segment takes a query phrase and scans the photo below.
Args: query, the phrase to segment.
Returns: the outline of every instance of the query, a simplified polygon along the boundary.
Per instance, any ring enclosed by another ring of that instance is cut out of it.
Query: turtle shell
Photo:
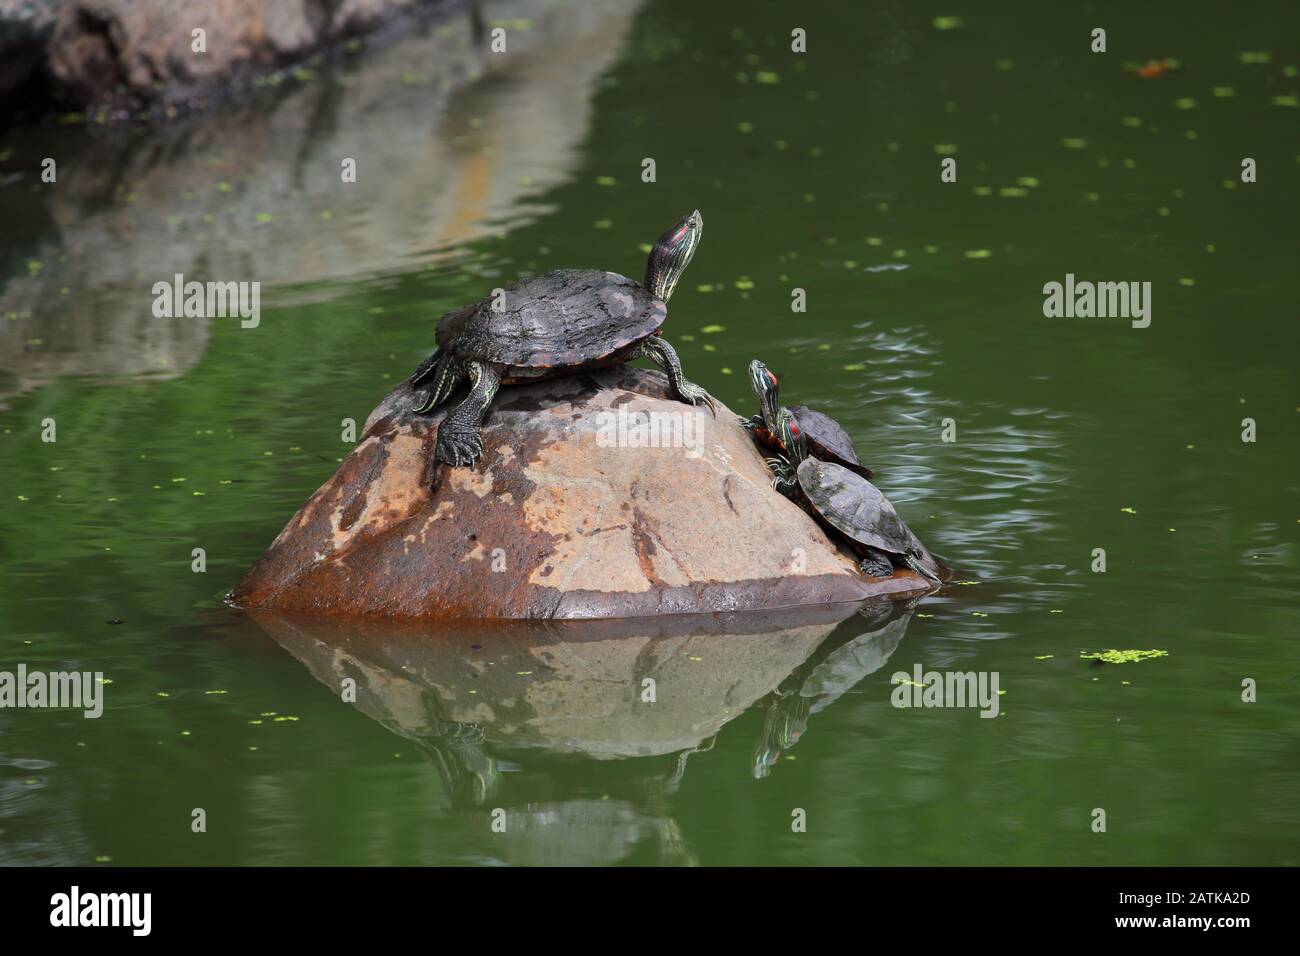
[[[435,335],[439,348],[460,358],[523,368],[573,367],[597,362],[657,332],[666,317],[666,305],[638,282],[616,273],[590,270],[560,270],[529,278],[502,290],[502,309],[494,308],[494,295],[442,317]]]
[[[832,417],[801,404],[791,410],[800,429],[803,433],[811,455],[824,461],[834,462],[868,479],[872,478],[873,472],[860,462],[851,439],[845,430]]]
[[[893,506],[871,482],[838,464],[809,457],[800,464],[797,473],[799,485],[807,501],[824,521],[852,542],[895,554],[902,554],[914,548],[918,551],[927,565],[934,564],[933,558],[899,516]]]

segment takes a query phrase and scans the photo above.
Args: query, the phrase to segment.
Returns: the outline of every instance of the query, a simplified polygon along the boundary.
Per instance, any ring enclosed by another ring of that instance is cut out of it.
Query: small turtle
[[[809,457],[802,433],[789,409],[781,407],[776,414],[776,438],[789,457],[767,459],[775,474],[773,485],[779,491],[799,500],[810,513],[835,531],[861,558],[860,571],[874,577],[889,577],[896,567],[907,567],[936,585],[941,583],[937,570],[938,564],[899,516],[893,506],[871,482],[838,464]]]
[[[790,410],[805,439],[809,454],[818,459],[836,463],[868,479],[873,478],[873,472],[861,463],[851,439],[843,428],[832,418],[804,404]],[[740,423],[764,445],[777,451],[782,451],[774,431],[774,424],[778,407],[779,384],[775,376],[761,360],[755,359],[749,365],[750,384],[759,400],[759,413],[749,418],[741,418]]]
[[[695,209],[658,238],[649,255],[644,284],[612,272],[588,270],[560,270],[529,278],[468,306],[442,316],[436,332],[437,350],[409,377],[412,388],[432,378],[432,388],[415,412],[426,413],[447,399],[463,380],[469,379],[470,393],[446,415],[438,428],[435,460],[453,465],[471,465],[482,453],[480,428],[499,386],[570,374],[640,358],[650,358],[663,369],[677,398],[693,405],[703,401],[716,414],[713,398],[683,376],[678,355],[659,333],[666,316],[666,304],[702,238],[702,215]]]

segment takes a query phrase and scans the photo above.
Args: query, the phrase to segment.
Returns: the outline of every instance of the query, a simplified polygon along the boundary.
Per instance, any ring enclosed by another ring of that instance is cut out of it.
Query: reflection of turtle
[[[798,692],[797,680],[787,689],[784,682],[764,703],[764,723],[756,742],[751,764],[751,773],[755,779],[763,779],[769,776],[776,762],[797,743],[807,728],[810,709],[815,700]],[[797,670],[793,676],[803,676]]]
[[[849,434],[834,419],[805,405],[791,409],[798,427],[804,436],[809,454],[813,457],[838,464],[868,479],[872,478],[872,471],[861,463]],[[760,360],[756,359],[749,364],[750,383],[759,401],[759,413],[749,418],[741,418],[741,424],[769,449],[781,450],[774,432],[778,401],[779,386],[775,376]]]
[[[410,377],[412,388],[431,378],[432,388],[416,412],[427,412],[447,399],[463,379],[471,382],[468,396],[447,414],[438,428],[435,459],[454,465],[471,465],[482,453],[480,427],[499,386],[567,374],[644,357],[654,360],[666,373],[674,393],[685,402],[714,404],[707,392],[685,379],[675,350],[658,334],[666,316],[666,304],[702,237],[702,217],[697,209],[660,236],[649,256],[644,284],[611,272],[561,270],[526,279],[476,303],[444,315],[437,328],[437,349]]]
[[[503,768],[487,750],[485,728],[480,724],[435,720],[432,734],[414,739],[440,766],[449,791],[455,803],[480,806],[497,790]],[[430,691],[431,701],[437,702]]]
[[[767,460],[776,475],[773,484],[778,490],[797,499],[817,518],[837,532],[861,558],[860,570],[874,577],[889,577],[896,566],[907,567],[938,585],[937,563],[898,515],[892,505],[870,481],[837,464],[809,457],[803,437],[789,409],[782,408],[777,411],[775,436],[787,456]]]

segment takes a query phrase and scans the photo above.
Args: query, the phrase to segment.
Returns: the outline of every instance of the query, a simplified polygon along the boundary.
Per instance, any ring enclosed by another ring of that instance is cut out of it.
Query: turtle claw
[[[680,390],[680,398],[694,406],[698,406],[702,401],[707,407],[716,419],[717,413],[715,401],[709,393],[702,388],[691,383],[684,383]]]
[[[706,390],[686,380],[682,379],[674,389],[679,399],[696,407],[702,402],[707,406],[715,418],[717,414],[715,402]]]
[[[455,467],[464,466],[472,466],[483,453],[482,440],[477,431],[469,432],[449,430],[440,427],[435,450],[435,460]]]
[[[416,401],[413,405],[413,414],[426,414],[434,408],[433,396],[434,394],[432,390],[424,391],[417,390],[416,393],[418,397]]]

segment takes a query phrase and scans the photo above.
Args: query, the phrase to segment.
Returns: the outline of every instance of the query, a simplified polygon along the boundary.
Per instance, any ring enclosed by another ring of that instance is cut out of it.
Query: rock
[[[907,570],[886,579],[868,579],[803,510],[771,489],[768,468],[734,414],[719,403],[717,418],[672,399],[660,372],[620,366],[502,390],[483,432],[485,456],[473,469],[445,467],[432,461],[437,428],[446,407],[426,417],[412,414],[417,397],[404,382],[369,417],[359,442],[331,479],[313,495],[231,593],[236,607],[413,618],[613,618],[773,609],[863,600],[874,595],[925,590],[924,580]],[[626,447],[630,442],[610,442],[621,421],[628,437],[649,413],[658,423],[674,423],[676,447]]]
[[[326,46],[374,27],[397,15],[441,2],[435,0],[187,0],[181,16],[174,0],[65,0],[47,53],[48,69],[66,96],[89,105],[111,97],[122,103],[180,102],[213,89],[239,69],[263,70],[289,65]],[[193,30],[204,29],[204,52],[195,52]]]
[[[21,87],[41,60],[45,46],[54,31],[61,0],[0,0],[0,97]]]

